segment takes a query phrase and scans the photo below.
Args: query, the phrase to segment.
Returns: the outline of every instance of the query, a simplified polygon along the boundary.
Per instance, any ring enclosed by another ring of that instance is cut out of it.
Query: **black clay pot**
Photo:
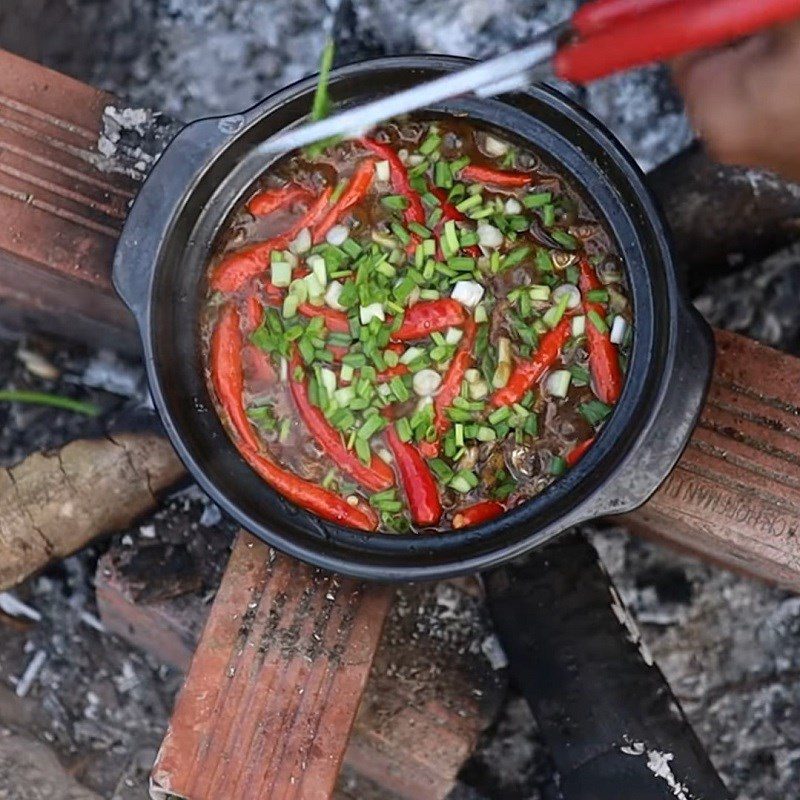
[[[633,160],[599,123],[555,91],[540,87],[495,99],[459,98],[428,111],[464,115],[549,155],[553,164],[573,179],[612,232],[628,269],[636,326],[630,366],[622,398],[597,441],[578,466],[539,495],[490,523],[463,531],[413,536],[365,534],[327,523],[289,503],[265,485],[242,460],[221,425],[204,382],[198,342],[198,323],[207,255],[229,212],[267,165],[253,153],[253,146],[302,118],[309,110],[315,81],[310,78],[281,91],[241,115],[197,121],[180,132],[153,169],[130,211],[114,262],[114,286],[135,315],[140,327],[152,395],[172,443],[196,480],[220,506],[246,528],[284,552],[317,565],[354,576],[382,580],[421,580],[472,572],[495,565],[542,544],[567,527],[596,517],[633,510],[647,499],[668,474],[682,452],[703,403],[714,356],[710,331],[686,300],[679,286],[665,223]],[[464,66],[464,60],[447,57],[419,56],[381,59],[345,67],[331,76],[331,96],[345,106],[398,90]]]

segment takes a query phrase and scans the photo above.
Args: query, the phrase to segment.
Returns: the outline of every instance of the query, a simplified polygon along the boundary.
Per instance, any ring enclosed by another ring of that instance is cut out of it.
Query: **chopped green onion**
[[[589,302],[598,303],[607,303],[609,299],[609,294],[607,290],[599,289],[587,291],[586,298]]]
[[[546,301],[550,298],[551,290],[549,286],[543,285],[532,285],[529,290],[529,296],[531,301]]]
[[[597,425],[609,416],[613,410],[612,407],[598,400],[591,400],[586,403],[579,405],[578,409],[579,413],[583,416],[587,423],[593,427]]]
[[[391,390],[400,402],[404,402],[408,400],[410,396],[409,390],[400,376],[394,376],[389,383]]]
[[[419,223],[413,221],[408,223],[408,227],[411,231],[419,236],[424,239],[427,239],[431,237],[431,231],[427,228]]]
[[[453,185],[453,176],[449,165],[444,161],[437,161],[434,167],[434,181],[435,185],[441,188],[451,188]]]
[[[482,199],[480,194],[473,194],[456,205],[457,210],[464,213],[482,204]]]
[[[378,413],[366,419],[358,431],[357,438],[363,440],[367,440],[376,433],[383,428],[386,424],[383,419]]]
[[[504,270],[521,262],[530,253],[530,247],[526,246],[521,246],[516,248],[503,257],[501,263],[501,269]]]
[[[300,301],[297,295],[289,293],[285,297],[282,308],[282,314],[284,318],[290,318],[295,316],[300,305]]]
[[[285,261],[272,261],[271,266],[271,283],[277,287],[288,287],[292,280],[292,265]]]
[[[381,198],[381,203],[389,209],[394,210],[402,211],[406,209],[408,205],[408,199],[402,195],[388,195]]]
[[[575,250],[578,246],[578,240],[570,234],[561,230],[552,230],[551,233],[552,238],[568,250]]]
[[[537,193],[529,194],[523,198],[522,202],[525,207],[530,209],[539,208],[551,202],[552,198],[552,192],[541,192]]]
[[[448,466],[446,462],[438,458],[429,460],[428,465],[438,480],[444,483],[448,483],[454,475],[454,471]]]
[[[554,456],[550,462],[549,469],[550,474],[554,476],[562,476],[566,471],[566,461],[561,456]]]
[[[425,155],[431,155],[434,151],[438,149],[443,139],[437,133],[431,132],[426,138],[419,147],[419,152]]]
[[[361,430],[363,430],[363,425],[358,434],[355,443],[355,448],[357,456],[365,465],[369,465],[372,459],[372,455],[367,438],[361,438]],[[374,417],[370,419],[375,419]]]
[[[570,298],[570,294],[565,292],[559,299],[556,305],[550,308],[542,317],[543,322],[550,328],[555,328],[561,320],[567,308]]]
[[[396,222],[392,222],[390,227],[395,236],[400,240],[403,245],[406,245],[410,242],[411,238],[407,231],[400,224]]]
[[[409,442],[413,436],[412,428],[407,418],[403,417],[395,421],[395,427],[398,437],[404,442]]]
[[[591,309],[587,315],[589,320],[596,329],[596,330],[602,334],[606,334],[608,331],[608,327],[605,322],[595,309]]]
[[[451,254],[455,254],[459,249],[459,242],[454,220],[448,220],[444,226],[444,235],[443,244],[446,244],[447,248]]]

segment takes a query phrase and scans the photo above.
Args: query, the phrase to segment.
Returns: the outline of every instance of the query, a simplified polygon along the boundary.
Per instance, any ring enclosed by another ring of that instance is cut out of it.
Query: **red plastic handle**
[[[674,5],[677,0],[596,0],[580,7],[571,18],[570,23],[573,30],[583,38],[589,37],[618,24],[630,21],[644,14],[655,10],[667,5]]]
[[[675,0],[668,4],[650,0],[642,0],[651,4],[652,10],[632,17],[585,39],[564,47],[555,55],[554,68],[557,77],[577,83],[584,83],[624,69],[671,58],[684,53],[724,44],[760,30],[800,17],[800,0]],[[633,4],[618,0],[616,6],[628,8]]]

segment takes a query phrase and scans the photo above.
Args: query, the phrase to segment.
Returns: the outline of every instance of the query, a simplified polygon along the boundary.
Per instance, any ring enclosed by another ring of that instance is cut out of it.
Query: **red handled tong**
[[[382,121],[468,93],[486,96],[520,89],[533,82],[551,77],[581,84],[626,69],[725,44],[756,32],[800,17],[800,0],[596,0],[583,6],[569,20],[538,36],[527,46],[372,102],[345,110],[325,119],[280,133],[258,147],[265,153],[285,152],[332,136],[362,134]]]

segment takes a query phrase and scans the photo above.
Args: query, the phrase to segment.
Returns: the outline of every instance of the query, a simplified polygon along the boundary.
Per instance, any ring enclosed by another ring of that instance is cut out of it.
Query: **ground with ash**
[[[720,772],[738,800],[789,800],[800,786],[800,599],[633,539],[620,529],[590,532],[618,588],[643,627],[645,637]],[[128,103],[159,108],[180,119],[242,109],[271,90],[312,71],[333,10],[316,0],[37,0],[0,13],[0,44],[115,92]],[[181,676],[98,629],[92,582],[96,560],[108,543],[100,543],[31,580],[15,594],[41,615],[40,621],[4,621],[0,650],[0,726],[23,719],[38,737],[54,746],[71,774],[105,798],[142,798],[146,777]],[[0,465],[12,464],[29,452],[98,432],[108,417],[146,403],[140,369],[106,354],[67,349],[54,342],[21,340],[6,330],[0,343],[0,385],[54,390],[98,402],[107,413],[99,422],[47,409],[0,406]],[[336,24],[348,26],[346,41],[354,53],[446,52],[483,57],[522,42],[564,14],[569,5],[558,0],[409,0],[401,5],[387,0],[359,0]],[[747,333],[773,345],[800,354],[800,251],[795,249],[707,286],[696,303],[713,324]],[[465,769],[454,799],[550,800],[558,796],[556,777],[526,705],[513,694]],[[648,70],[598,83],[578,98],[610,125],[646,169],[662,162],[690,139],[689,128],[662,70]],[[192,489],[169,499],[156,516],[116,540],[165,538],[220,566],[231,528],[214,507]],[[213,595],[214,573],[204,575],[206,597]],[[13,695],[25,675],[24,699]]]

